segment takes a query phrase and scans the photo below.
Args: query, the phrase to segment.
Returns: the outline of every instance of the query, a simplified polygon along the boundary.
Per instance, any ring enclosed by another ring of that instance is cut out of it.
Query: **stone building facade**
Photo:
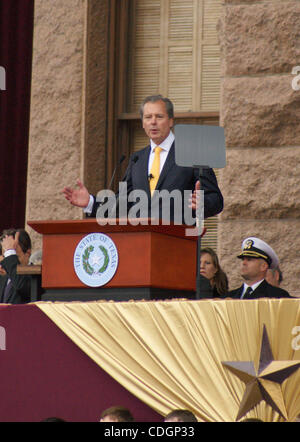
[[[219,172],[219,183],[224,195],[225,209],[219,217],[218,238],[218,253],[223,266],[229,277],[232,289],[240,283],[238,255],[243,238],[247,236],[258,236],[271,244],[279,255],[284,278],[283,285],[292,295],[300,295],[299,283],[300,279],[300,204],[299,200],[300,182],[299,165],[300,143],[300,92],[292,88],[292,68],[300,63],[300,35],[299,31],[300,1],[268,0],[263,1],[241,0],[223,0],[222,5],[222,17],[218,24],[221,52],[221,90],[220,125],[224,126],[226,135],[227,166]],[[107,147],[107,77],[109,70],[108,44],[110,39],[109,0],[35,0],[35,9],[31,112],[26,220],[65,219],[82,218],[82,210],[69,206],[61,192],[62,188],[81,178],[92,192],[97,192],[105,183],[106,165],[110,160]],[[31,231],[36,246],[40,244],[40,237]]]
[[[238,280],[238,263],[233,257],[238,253],[242,238],[249,236],[258,236],[271,244],[279,256],[283,273],[283,287],[287,288],[291,293],[300,295],[299,283],[300,279],[300,206],[299,202],[300,190],[299,162],[300,154],[300,93],[292,88],[292,69],[300,63],[300,36],[299,31],[300,1],[224,1],[223,17],[220,26],[221,60],[222,64],[220,124],[224,126],[226,134],[227,166],[221,172],[220,183],[225,199],[225,208],[220,217],[219,232],[219,254],[226,271],[232,275],[232,283]]]

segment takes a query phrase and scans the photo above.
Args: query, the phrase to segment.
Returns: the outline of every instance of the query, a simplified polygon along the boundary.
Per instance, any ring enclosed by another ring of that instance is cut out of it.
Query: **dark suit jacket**
[[[199,178],[198,173],[198,169],[178,166],[175,162],[175,143],[173,143],[162,170],[157,184],[156,189],[160,191],[165,190],[169,192],[176,190],[180,191],[182,198],[181,210],[176,209],[173,199],[170,199],[170,221],[180,221],[184,224],[190,224],[184,221],[184,205],[188,207],[188,202],[184,197],[184,191],[193,192],[196,183]],[[150,152],[150,146],[147,147],[135,153],[130,157],[129,164],[123,179],[127,184],[127,193],[126,198],[131,191],[136,190],[142,190],[146,192],[148,199],[148,216],[153,216],[153,207],[157,204],[160,219],[165,218],[162,210],[161,199],[157,199],[155,203],[155,197],[151,199],[148,177],[148,163]],[[216,179],[215,172],[211,169],[204,169],[200,177],[201,189],[204,190],[204,218],[210,217],[219,213],[223,210],[223,198]],[[99,203],[95,202],[91,218],[96,216]],[[132,203],[128,205],[129,210],[136,203]]]
[[[7,275],[0,276],[0,302],[3,303],[3,296],[7,283],[8,279],[10,278],[12,282],[12,286],[10,290],[8,299],[7,299],[6,303],[16,304],[30,302],[30,277],[22,275],[17,275],[17,265],[20,265],[17,255],[12,255],[5,258],[1,261],[1,265],[6,271]]]
[[[287,291],[281,288],[272,286],[265,280],[263,280],[261,284],[248,296],[243,298],[244,299],[248,299],[269,298],[291,298],[291,297]],[[240,288],[230,291],[229,291],[227,296],[225,297],[234,298],[240,298],[243,290],[243,284]]]
[[[217,287],[212,287],[209,280],[203,276],[201,275],[199,276],[200,290],[200,298],[198,299],[203,299],[222,298],[224,297],[220,294],[218,292],[216,288]]]

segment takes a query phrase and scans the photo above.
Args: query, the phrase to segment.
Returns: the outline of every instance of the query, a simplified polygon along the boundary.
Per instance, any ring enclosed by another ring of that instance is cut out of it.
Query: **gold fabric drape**
[[[260,350],[263,326],[266,325],[274,360],[300,360],[300,338],[298,347],[291,344],[296,340],[295,327],[300,326],[300,299],[259,299],[257,300],[209,300],[191,301],[183,300],[161,301],[117,302],[57,303],[40,302],[36,305],[76,344],[103,369],[135,396],[163,415],[176,408],[185,408],[194,412],[200,421],[235,421],[245,386],[242,381],[223,366],[222,361],[257,361]],[[300,369],[282,383],[283,396],[289,420],[293,420],[300,411]],[[279,421],[283,419],[266,403],[262,402],[246,415],[246,417],[258,417],[265,421]]]

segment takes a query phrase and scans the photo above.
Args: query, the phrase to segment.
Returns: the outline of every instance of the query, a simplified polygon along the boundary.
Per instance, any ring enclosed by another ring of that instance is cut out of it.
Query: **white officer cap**
[[[243,241],[242,246],[242,253],[237,257],[241,259],[246,256],[248,257],[259,258],[266,260],[269,265],[271,269],[278,267],[279,263],[278,257],[274,251],[267,243],[260,239],[255,237],[248,237]]]

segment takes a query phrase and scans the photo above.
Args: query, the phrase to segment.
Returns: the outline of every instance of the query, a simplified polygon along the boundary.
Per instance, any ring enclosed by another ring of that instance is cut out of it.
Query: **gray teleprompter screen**
[[[225,139],[224,128],[219,126],[201,125],[179,124],[174,127],[175,139],[175,161],[177,165],[185,167],[200,167],[223,168],[226,166],[226,158]]]

